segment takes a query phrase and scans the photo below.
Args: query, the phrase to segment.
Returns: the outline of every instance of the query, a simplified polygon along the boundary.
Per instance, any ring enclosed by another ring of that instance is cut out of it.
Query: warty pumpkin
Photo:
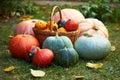
[[[103,23],[103,22],[100,21],[100,20],[93,18],[87,18],[83,20],[82,20],[80,24],[79,25],[80,35],[79,36],[83,35],[85,33],[94,34],[98,34],[103,36],[107,38],[109,37],[109,35],[108,31],[106,27]]]

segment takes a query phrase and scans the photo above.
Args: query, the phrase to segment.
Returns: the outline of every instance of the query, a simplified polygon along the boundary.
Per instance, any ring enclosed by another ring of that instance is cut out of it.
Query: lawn
[[[0,24],[0,80],[75,80],[75,76],[84,76],[83,80],[120,80],[120,55],[120,36],[119,38],[120,30],[120,24],[116,23],[104,22],[109,32],[109,39],[113,47],[114,46],[116,47],[115,51],[111,51],[107,57],[105,59],[97,61],[93,60],[86,60],[80,59],[78,63],[75,65],[68,68],[64,68],[56,65],[52,63],[49,67],[42,68],[34,66],[33,64],[28,62],[23,59],[18,59],[11,56],[9,51],[8,49],[8,45],[10,38],[7,36],[12,35],[13,35],[13,31],[16,25],[19,21],[18,19],[11,19],[7,21],[1,21]],[[49,15],[51,6],[48,10],[46,7],[41,7],[42,11],[38,12],[37,14],[33,15],[33,18],[41,19],[45,20],[49,20]],[[46,75],[42,78],[36,78],[31,75],[30,70],[31,69],[40,70],[45,71]],[[87,67],[86,68],[86,63],[89,63],[87,62],[102,63],[103,63],[103,67],[100,69],[91,69]],[[10,66],[15,66],[15,69],[12,71],[8,73],[4,72],[3,69]]]

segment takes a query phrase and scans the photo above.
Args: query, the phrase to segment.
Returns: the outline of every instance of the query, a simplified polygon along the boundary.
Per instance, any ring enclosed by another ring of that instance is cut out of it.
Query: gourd
[[[33,55],[32,62],[35,66],[40,67],[45,67],[50,65],[54,57],[54,55],[52,51],[48,49],[43,49],[37,48],[37,52]]]
[[[28,52],[31,47],[34,46],[40,46],[39,42],[38,41],[34,36],[26,34],[19,34],[11,38],[10,43],[9,41],[9,46],[8,47],[11,54],[13,56],[17,58],[25,58],[25,56]]]
[[[35,36],[34,32],[33,32],[32,28],[35,27],[35,23],[38,22],[46,22],[42,20],[32,19],[30,20],[28,20],[22,21],[16,25],[14,31],[14,35],[21,34],[25,34],[23,33],[28,34]]]
[[[79,23],[83,20],[85,19],[81,12],[75,9],[67,8],[61,10],[62,16],[62,21],[66,21],[65,22],[69,19],[73,20],[77,23]],[[55,13],[55,14],[52,18],[52,20],[56,22],[56,23],[59,22],[60,19],[59,12]]]
[[[58,53],[55,54],[55,62],[58,66],[59,65],[63,67],[67,67],[75,65],[78,61],[79,60],[79,56],[75,49],[73,48],[65,48],[67,47],[64,48],[59,50]]]
[[[80,35],[79,36],[83,35],[84,33],[93,34],[98,34],[104,36],[104,37],[109,38],[109,34],[107,29],[105,25],[103,24],[104,23],[99,20],[94,18],[87,18],[83,20],[82,20],[80,24],[79,25]]]
[[[81,58],[86,59],[94,59],[92,60],[97,59],[99,59],[97,60],[104,58],[108,55],[110,51],[111,45],[110,41],[106,38],[100,35],[92,34],[93,35],[87,34],[83,34],[85,35],[80,36],[76,41],[74,45],[75,49],[78,53]]]
[[[57,53],[58,50],[64,48],[65,45],[67,48],[72,48],[73,46],[73,45],[70,39],[66,36],[58,36],[58,33],[56,33],[56,36],[51,36],[47,37],[43,43],[42,48],[47,48],[51,50],[55,53]]]

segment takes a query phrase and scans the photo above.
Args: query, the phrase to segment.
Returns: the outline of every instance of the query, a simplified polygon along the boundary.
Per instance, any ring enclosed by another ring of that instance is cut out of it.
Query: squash
[[[100,20],[93,18],[87,18],[82,21],[81,22],[79,25],[80,35],[79,36],[83,35],[84,33],[93,34],[98,34],[103,36],[107,38],[109,37],[109,35],[108,31],[106,27]]]
[[[37,48],[37,51],[35,55],[33,56],[32,61],[33,64],[38,67],[44,67],[49,66],[54,58],[54,55],[52,51],[48,49],[43,49]]]
[[[74,45],[76,51],[78,52],[79,56],[83,58],[84,59],[94,59],[92,60],[97,59],[98,59],[98,60],[106,57],[109,53],[111,48],[111,44],[109,40],[106,38],[100,35],[92,34],[94,35],[89,34],[85,34],[81,36],[80,36],[76,41]]]
[[[74,20],[76,23],[80,23],[81,21],[85,19],[85,18],[80,11],[76,10],[77,9],[66,8],[61,10],[62,16],[62,22],[65,21],[65,22],[69,20],[68,19]],[[60,19],[59,12],[57,12],[57,14],[56,12],[54,16],[53,14],[52,20],[56,22],[57,23],[58,23]]]
[[[56,52],[60,49],[63,49],[65,45],[67,48],[72,48],[73,46],[73,45],[70,39],[66,36],[58,36],[58,32],[56,35],[57,36],[51,36],[47,37],[43,43],[42,48],[47,48],[53,51],[53,53],[58,53]]]
[[[35,27],[41,30],[43,30],[47,28],[46,24],[48,23],[46,22],[41,22],[39,21],[35,23]]]
[[[67,32],[67,31],[64,27],[60,27],[60,29],[59,27],[57,31],[60,32]]]
[[[50,25],[50,21],[48,21],[46,25],[46,27],[50,29],[50,30],[54,30],[53,31],[58,29],[58,24],[56,22],[52,21]]]
[[[67,67],[75,65],[78,61],[79,60],[79,56],[77,52],[74,48],[65,48],[67,47],[64,48],[59,50],[58,53],[55,54],[55,62],[58,66],[59,65],[63,67]]]
[[[17,35],[12,38],[11,39],[9,43],[9,47],[8,45],[9,49],[9,50],[11,54],[11,55],[17,58],[25,58],[25,56],[28,52],[31,47],[34,46],[40,46],[39,42],[38,41],[34,36],[26,34],[19,34]]]
[[[35,36],[34,32],[33,32],[32,28],[35,27],[35,23],[39,21],[40,22],[46,22],[42,20],[32,19],[31,20],[27,20],[19,22],[15,27],[14,31],[14,35],[21,34],[29,34]]]
[[[25,54],[25,58],[27,62],[28,61],[31,62],[33,57],[37,52],[38,50],[38,46],[32,46],[29,50],[27,54]]]

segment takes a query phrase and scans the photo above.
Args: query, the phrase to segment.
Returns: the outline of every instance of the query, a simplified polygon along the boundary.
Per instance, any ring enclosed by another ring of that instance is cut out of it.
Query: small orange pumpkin
[[[58,30],[58,32],[67,32],[65,28],[64,27],[60,27]]]
[[[36,27],[42,30],[43,30],[47,28],[46,24],[48,23],[44,22],[36,22],[35,24],[35,28]]]
[[[57,23],[53,21],[51,23],[51,27],[50,25],[50,21],[48,21],[46,26],[51,30],[52,27],[52,30],[56,30],[58,28],[58,24]]]

